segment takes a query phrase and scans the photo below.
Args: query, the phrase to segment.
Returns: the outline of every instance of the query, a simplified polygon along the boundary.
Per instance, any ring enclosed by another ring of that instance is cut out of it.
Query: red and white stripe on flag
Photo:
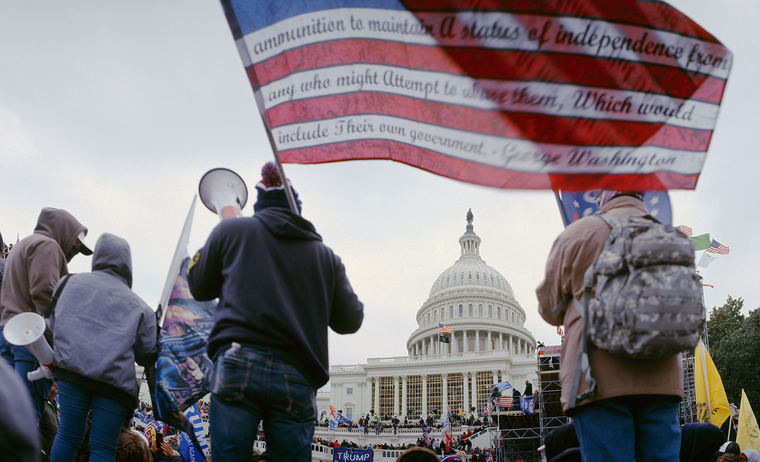
[[[221,0],[262,114],[284,163],[316,163],[360,159],[389,159],[462,181],[501,188],[583,190],[611,187],[620,190],[694,189],[705,158],[733,59],[731,54],[719,41],[687,17],[666,3],[638,0],[555,2],[515,0],[453,0],[443,3],[431,0],[295,0],[287,2]]]
[[[693,235],[693,231],[692,228],[689,227],[684,225],[679,225],[677,228],[687,236],[690,237]]]
[[[503,408],[509,408],[512,406],[513,398],[511,397],[500,397],[499,400],[499,406]]]

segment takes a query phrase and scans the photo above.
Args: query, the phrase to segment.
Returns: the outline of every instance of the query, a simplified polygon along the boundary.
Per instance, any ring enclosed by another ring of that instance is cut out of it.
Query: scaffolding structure
[[[544,437],[551,430],[567,422],[567,418],[563,413],[560,401],[561,389],[559,379],[559,360],[561,352],[561,346],[544,346],[537,349],[537,361],[538,383],[535,393],[535,409],[533,414],[527,414],[521,410],[497,412],[492,414],[496,430],[491,433],[491,445],[495,456],[495,460],[501,462],[513,462],[517,460],[522,460],[528,462],[538,462],[541,458],[538,448],[544,444]]]

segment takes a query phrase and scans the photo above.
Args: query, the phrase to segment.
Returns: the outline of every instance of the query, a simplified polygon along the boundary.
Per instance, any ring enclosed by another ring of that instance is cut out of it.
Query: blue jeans
[[[88,413],[92,408],[92,422],[89,441],[90,453],[90,462],[113,461],[115,458],[119,436],[129,410],[121,404],[104,396],[94,394],[68,382],[58,380],[58,393],[60,405],[60,419],[59,428],[51,452],[51,462],[67,462],[74,461],[75,456],[83,441],[87,427]]]
[[[16,371],[29,391],[34,407],[34,413],[36,417],[36,423],[39,424],[45,409],[45,402],[53,385],[53,381],[48,379],[40,379],[33,382],[29,381],[27,377],[27,373],[35,370],[37,366],[38,362],[32,353],[26,347],[13,345],[6,340],[0,326],[0,354],[11,367]]]
[[[212,456],[213,462],[231,462],[251,459],[259,422],[263,419],[263,428],[266,436],[267,450],[270,460],[278,462],[294,461],[311,462],[311,446],[316,418],[315,391],[307,380],[295,368],[268,352],[252,348],[243,348],[236,351],[231,349],[219,355],[216,361],[212,379],[210,407],[211,420],[210,424]]]
[[[635,461],[660,462],[679,461],[681,435],[678,417],[679,402],[675,397],[655,395],[637,395],[606,399],[579,407],[573,413],[574,426],[581,446],[581,454],[584,462],[609,461],[630,462]]]

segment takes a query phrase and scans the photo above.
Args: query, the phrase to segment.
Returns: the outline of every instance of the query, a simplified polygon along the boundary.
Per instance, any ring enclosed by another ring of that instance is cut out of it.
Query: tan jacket
[[[572,303],[556,318],[551,310],[562,301],[566,294],[572,294],[579,302],[583,301],[584,277],[586,269],[595,262],[602,249],[611,229],[601,218],[590,216],[572,223],[555,241],[547,261],[545,279],[536,290],[541,315],[549,324],[566,326],[560,366],[561,400],[565,413],[570,415],[572,410],[567,408],[575,364],[583,330],[583,320]],[[658,360],[642,359],[630,359],[612,355],[603,350],[593,349],[589,353],[592,377],[597,381],[598,390],[592,398],[576,405],[581,406],[597,400],[621,396],[645,394],[670,395],[681,398],[683,394],[683,382],[682,359],[680,354]],[[643,202],[630,196],[622,196],[611,200],[602,207],[602,211],[610,212],[623,219],[629,216],[647,214],[647,210]],[[584,392],[588,387],[582,377],[578,393]]]
[[[4,326],[11,317],[24,312],[35,312],[43,316],[49,304],[55,285],[60,278],[68,273],[66,255],[73,247],[79,234],[88,230],[68,212],[60,209],[44,208],[40,213],[34,233],[18,242],[9,254],[0,292],[0,327]],[[46,336],[50,342],[51,337],[47,331]]]

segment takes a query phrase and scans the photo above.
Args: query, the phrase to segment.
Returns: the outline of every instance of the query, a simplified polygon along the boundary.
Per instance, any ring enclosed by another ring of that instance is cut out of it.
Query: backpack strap
[[[64,276],[61,281],[57,289],[51,298],[51,300],[44,314],[44,318],[50,318],[58,301],[60,295],[67,282],[73,274],[69,273]]]

